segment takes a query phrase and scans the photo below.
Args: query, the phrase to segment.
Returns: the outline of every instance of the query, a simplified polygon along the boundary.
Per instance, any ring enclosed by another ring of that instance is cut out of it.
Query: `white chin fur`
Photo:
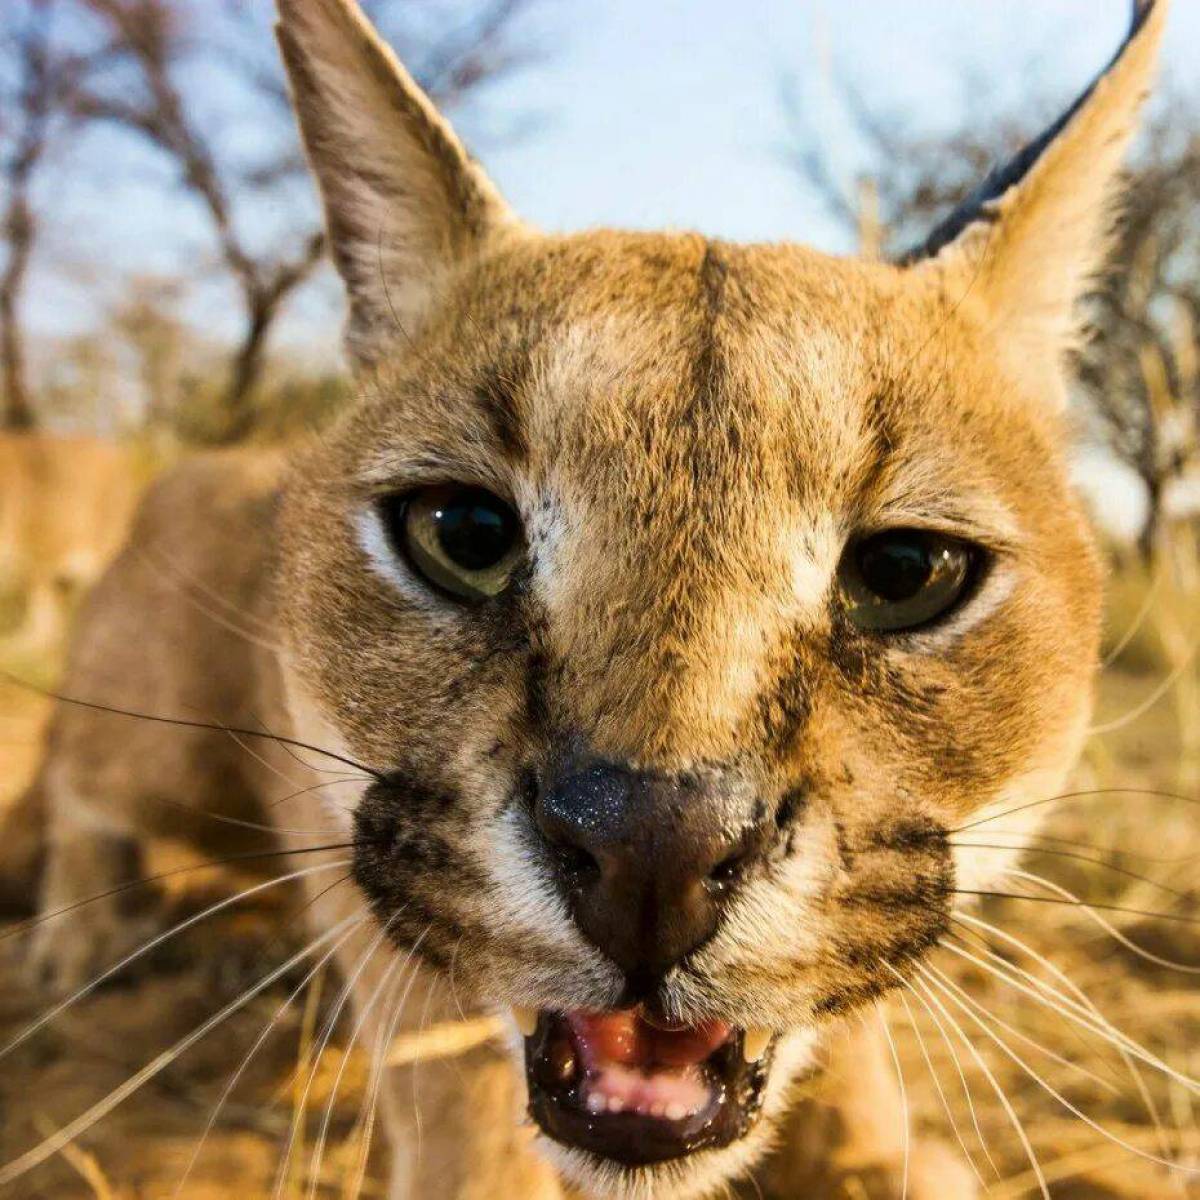
[[[793,1081],[814,1065],[819,1034],[814,1030],[797,1030],[782,1037],[776,1044],[763,1107],[756,1124],[746,1137],[725,1148],[701,1151],[689,1157],[648,1168],[629,1169],[613,1164],[601,1163],[588,1153],[568,1148],[542,1135],[537,1141],[539,1152],[579,1191],[591,1200],[700,1200],[720,1190],[723,1185],[740,1177],[771,1148],[775,1128],[786,1111]]]

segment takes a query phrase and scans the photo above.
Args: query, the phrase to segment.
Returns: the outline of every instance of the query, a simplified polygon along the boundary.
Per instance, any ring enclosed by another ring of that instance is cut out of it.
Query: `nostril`
[[[715,866],[709,873],[708,878],[711,883],[723,886],[736,881],[741,875],[745,867],[748,854],[744,851],[740,850],[729,855]]]
[[[519,790],[522,802],[529,812],[535,812],[539,792],[537,779],[532,771],[525,771],[522,776],[521,785]]]
[[[563,874],[574,883],[583,883],[594,879],[600,875],[600,866],[596,858],[589,852],[581,847],[560,840],[551,844],[552,851]]]

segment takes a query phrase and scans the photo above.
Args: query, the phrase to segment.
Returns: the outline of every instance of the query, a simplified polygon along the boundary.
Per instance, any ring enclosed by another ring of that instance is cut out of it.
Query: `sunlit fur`
[[[741,1144],[632,1174],[543,1143],[518,1124],[523,1086],[518,1064],[492,1050],[389,1080],[383,1109],[395,1156],[394,1196],[558,1196],[564,1176],[586,1195],[680,1200],[717,1191],[763,1153],[787,1109],[790,1081],[815,1068],[825,1032],[893,987],[943,932],[956,886],[979,889],[1004,859],[955,860],[946,837],[974,815],[1055,794],[1073,763],[1089,716],[1099,630],[1099,562],[1067,475],[1062,358],[1074,331],[1074,292],[1099,262],[1112,181],[1150,77],[1163,4],[1029,175],[936,256],[903,267],[835,258],[793,245],[735,245],[688,233],[541,235],[519,222],[348,0],[281,0],[281,42],[351,305],[349,347],[360,367],[360,395],[331,431],[284,464],[238,454],[187,466],[153,493],[134,537],[135,547],[168,536],[185,575],[239,604],[238,630],[217,631],[126,554],[85,616],[68,688],[105,664],[127,702],[168,712],[254,710],[268,726],[361,762],[377,773],[273,809],[281,824],[353,832],[377,911],[400,949],[417,944],[426,972],[405,1025],[465,1005],[608,1006],[619,997],[620,976],[574,925],[536,843],[525,788],[568,746],[652,770],[706,772],[755,795],[778,827],[764,866],[747,880],[716,935],[668,978],[668,1004],[685,1020],[715,1017],[780,1030],[764,1119]],[[61,711],[40,785],[55,816],[46,905],[92,891],[102,850],[88,841],[79,805],[106,800],[105,821],[132,837],[136,776],[200,806],[268,788],[221,735],[196,731],[167,751],[157,729],[116,740],[111,726]],[[528,542],[527,565],[510,595],[475,610],[434,595],[391,550],[372,507],[379,497],[448,479],[486,486],[519,509]],[[837,566],[852,535],[893,526],[928,526],[986,546],[992,563],[963,607],[929,629],[884,638],[854,628],[838,595]],[[43,942],[42,961],[77,969],[68,937]],[[891,1117],[893,1088],[875,1070],[859,1082]],[[924,1191],[914,1175],[913,1199],[970,1195],[957,1176]],[[318,924],[349,912],[328,898],[313,906]],[[275,758],[293,776],[316,781],[315,767]],[[895,1148],[878,1148],[882,1167],[899,1172]]]

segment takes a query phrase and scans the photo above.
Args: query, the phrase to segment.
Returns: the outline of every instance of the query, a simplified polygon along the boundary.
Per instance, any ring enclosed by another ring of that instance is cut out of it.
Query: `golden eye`
[[[392,545],[404,556],[412,568],[430,583],[457,598],[478,601],[497,596],[505,589],[525,550],[519,518],[510,506],[486,489],[459,484],[447,484],[428,487],[402,497],[388,498],[382,508]]]
[[[873,632],[895,632],[911,630],[931,623],[948,614],[964,596],[978,576],[984,553],[978,546],[954,537],[920,529],[891,529],[864,538],[848,546],[839,571],[839,579],[848,617],[860,629]]]

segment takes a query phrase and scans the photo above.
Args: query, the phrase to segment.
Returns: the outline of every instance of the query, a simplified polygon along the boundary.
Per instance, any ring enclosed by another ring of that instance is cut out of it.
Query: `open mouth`
[[[773,1040],[764,1030],[743,1031],[718,1020],[691,1027],[665,1025],[637,1008],[605,1012],[517,1013],[523,1033],[531,1115],[546,1134],[558,1142],[631,1166],[655,1163],[734,1142],[747,1134],[760,1111]]]

